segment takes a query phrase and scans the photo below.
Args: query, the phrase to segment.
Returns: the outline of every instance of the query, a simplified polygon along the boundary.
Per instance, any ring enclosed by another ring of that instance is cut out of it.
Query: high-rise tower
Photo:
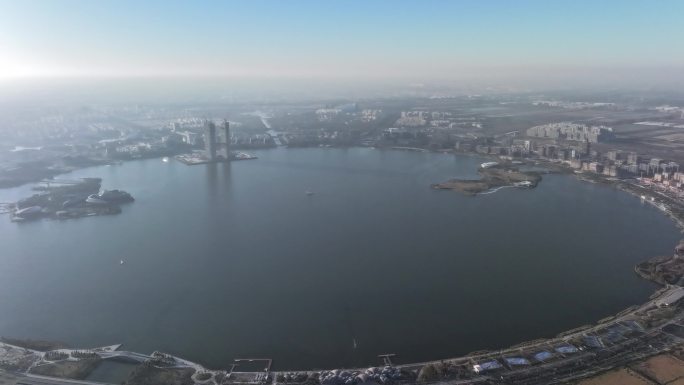
[[[205,131],[205,145],[206,155],[209,160],[214,161],[216,160],[216,127],[213,121],[206,120],[204,125]]]
[[[224,119],[223,125],[224,133],[224,151],[225,151],[224,155],[226,160],[231,160],[230,143],[231,145],[230,128],[229,123],[227,119]]]

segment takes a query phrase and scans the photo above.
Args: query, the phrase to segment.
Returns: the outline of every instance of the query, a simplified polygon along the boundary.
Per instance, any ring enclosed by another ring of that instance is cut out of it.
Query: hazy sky
[[[408,78],[453,79],[466,76],[507,76],[519,74],[606,73],[630,73],[634,71],[678,74],[684,67],[684,1],[551,1],[468,0],[460,1],[341,0],[337,1],[260,0],[222,1],[66,0],[62,1],[0,0],[0,78],[44,76],[202,76]]]

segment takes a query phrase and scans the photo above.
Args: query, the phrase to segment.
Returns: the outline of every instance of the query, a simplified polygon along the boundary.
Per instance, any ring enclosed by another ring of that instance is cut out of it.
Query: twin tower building
[[[216,124],[210,120],[206,120],[204,124],[204,140],[206,153],[206,157],[211,161],[229,160],[232,159],[232,155],[230,151],[230,144],[231,140],[229,122],[224,118],[222,129],[224,135],[220,135],[217,131]]]

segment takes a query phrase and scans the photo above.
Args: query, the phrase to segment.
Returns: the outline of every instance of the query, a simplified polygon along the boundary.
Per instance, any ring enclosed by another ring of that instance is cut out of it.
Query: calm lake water
[[[656,287],[633,274],[633,265],[651,256],[670,253],[681,235],[672,222],[656,209],[627,194],[605,186],[583,183],[570,176],[547,176],[535,190],[503,189],[495,193],[474,197],[430,189],[429,184],[453,177],[474,177],[482,159],[451,155],[366,149],[279,149],[257,152],[259,159],[223,165],[188,166],[156,159],[79,170],[62,178],[101,177],[105,188],[122,188],[133,194],[137,202],[124,206],[122,215],[16,224],[0,216],[0,335],[58,340],[84,347],[123,343],[126,349],[147,352],[161,350],[215,367],[227,367],[234,357],[271,357],[277,369],[378,365],[377,354],[396,353],[398,363],[452,357],[478,349],[503,347],[529,339],[544,337],[597,320],[645,300]],[[0,202],[23,197],[28,187],[0,191]]]

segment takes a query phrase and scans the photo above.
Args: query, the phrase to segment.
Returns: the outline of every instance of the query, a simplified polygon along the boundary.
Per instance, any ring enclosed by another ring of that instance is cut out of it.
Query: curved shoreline
[[[514,187],[530,189],[535,188],[542,178],[540,172],[520,171],[517,166],[511,162],[488,162],[482,164],[477,170],[480,175],[480,179],[452,179],[444,182],[432,184],[432,189],[457,191],[471,196],[478,195],[489,194],[505,187]]]
[[[501,357],[511,354],[519,354],[521,350],[529,350],[537,347],[547,349],[552,344],[565,342],[579,336],[596,331],[605,327],[609,324],[617,322],[622,319],[631,317],[639,311],[646,311],[646,307],[653,305],[655,299],[663,298],[673,291],[678,290],[677,287],[666,286],[658,289],[654,294],[655,298],[643,304],[631,306],[614,315],[600,320],[594,325],[586,325],[560,333],[556,337],[549,339],[539,339],[525,342],[495,351],[481,351],[457,357],[431,361],[398,365],[391,365],[394,367],[411,371],[421,371],[423,367],[430,365],[440,365],[447,361],[459,365],[465,362],[469,365],[474,362],[491,359],[493,357]],[[205,368],[201,365],[172,356],[164,355],[172,358],[179,366],[193,368],[196,372],[227,373],[227,371],[213,371]],[[646,200],[670,216],[680,229],[684,229],[684,221],[676,215],[658,206],[658,202]],[[319,374],[332,372],[335,370],[318,371],[311,370],[307,371],[288,371],[268,372],[275,376],[294,372],[299,373]],[[605,182],[620,190],[627,192],[638,197],[637,193],[632,190],[622,188],[621,181],[616,183]],[[364,372],[368,369],[349,369],[348,372]],[[479,381],[476,377],[469,377],[468,382]],[[155,359],[155,354],[146,356],[150,359]],[[94,349],[81,349],[78,351],[91,351]],[[10,347],[15,345],[3,344]],[[0,362],[2,359],[0,349]]]
[[[576,342],[581,338],[596,334],[601,335],[613,325],[623,325],[632,321],[634,331],[647,335],[653,332],[644,325],[640,315],[663,308],[658,302],[666,300],[674,295],[684,296],[684,287],[667,285],[657,289],[645,304],[631,306],[616,314],[605,318],[592,325],[585,325],[560,333],[555,337],[547,339],[543,338],[524,342],[494,351],[486,350],[473,352],[462,356],[430,361],[395,365],[389,360],[385,368],[392,367],[397,380],[405,382],[419,381],[421,372],[428,366],[451,365],[455,367],[471,368],[472,372],[456,378],[442,378],[446,382],[458,383],[462,380],[470,383],[488,380],[488,370],[477,371],[478,363],[497,361],[504,362],[504,358],[515,358],[529,356],[534,352],[550,352],[557,357],[550,360],[548,364],[562,364],[564,359],[572,359],[574,355],[587,354],[588,350]],[[211,370],[200,364],[157,351],[149,355],[118,350],[121,345],[114,345],[90,349],[70,349],[62,348],[46,351],[40,351],[20,346],[21,340],[14,340],[12,344],[0,342],[0,369],[5,369],[1,351],[21,351],[26,356],[34,356],[33,360],[25,370],[16,370],[15,373],[37,378],[51,378],[31,372],[35,367],[58,364],[62,362],[82,362],[91,366],[93,356],[98,359],[127,360],[144,364],[143,367],[152,367],[162,370],[192,369],[192,379],[198,383],[219,385],[226,382],[213,382],[213,377],[228,378],[232,375],[240,376],[259,375],[263,372],[244,372],[221,370]],[[347,373],[358,376],[379,371],[381,367],[347,369],[263,371],[273,383],[282,383],[288,381],[277,381],[278,377],[305,375],[309,378],[334,377]],[[651,353],[658,354],[684,343],[684,339],[677,339],[674,343]],[[526,369],[541,368],[547,362],[531,363],[527,360]],[[499,374],[508,368],[502,366],[491,370]],[[658,328],[673,320],[659,320]],[[199,375],[210,376],[208,380],[195,380]],[[587,376],[577,372],[574,377],[581,378]],[[678,316],[684,316],[684,309],[679,309]],[[600,372],[611,370],[602,366]],[[340,383],[333,380],[321,383]],[[509,372],[515,372],[516,368],[510,368]],[[412,373],[415,377],[407,379]]]

